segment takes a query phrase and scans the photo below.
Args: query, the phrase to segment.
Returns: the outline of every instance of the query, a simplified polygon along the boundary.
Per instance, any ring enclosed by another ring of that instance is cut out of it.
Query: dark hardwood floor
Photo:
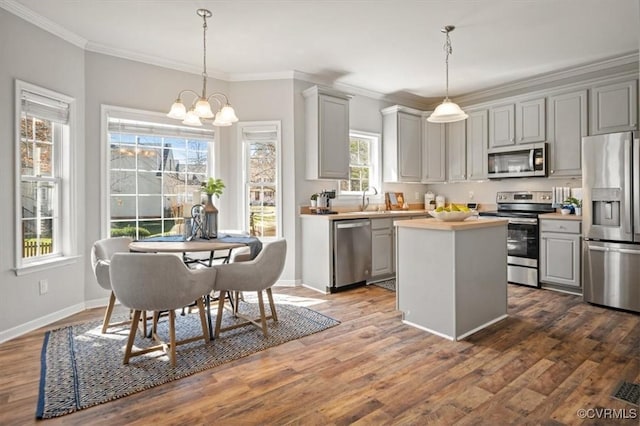
[[[395,306],[395,294],[374,285],[331,295],[322,295],[304,288],[275,288],[274,292],[316,304],[309,307],[343,322],[336,327],[164,385],[56,419],[47,420],[42,424],[243,424],[366,425],[389,424],[476,424],[481,425],[526,424],[565,425],[584,424],[639,424],[639,408],[609,397],[620,380],[640,382],[640,316],[585,304],[576,296],[509,285],[509,318],[460,342],[452,342],[402,324]],[[102,317],[103,309],[92,309],[0,345],[0,425],[34,424],[40,369],[40,354],[45,329]],[[590,418],[581,419],[579,410],[610,408],[608,419],[592,418],[603,411],[586,411]]]

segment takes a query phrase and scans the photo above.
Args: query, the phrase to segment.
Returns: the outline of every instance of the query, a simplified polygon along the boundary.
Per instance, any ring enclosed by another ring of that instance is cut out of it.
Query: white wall
[[[70,265],[54,267],[41,272],[35,272],[17,277],[13,269],[15,265],[15,228],[14,221],[16,210],[14,195],[15,179],[14,173],[15,139],[14,82],[16,78],[75,98],[78,110],[76,127],[77,133],[77,196],[78,205],[84,205],[84,140],[83,136],[84,110],[84,51],[41,30],[0,8],[0,142],[3,154],[0,158],[0,183],[3,189],[0,193],[0,286],[0,341],[38,326],[30,321],[46,317],[53,320],[71,309],[77,309],[84,303],[84,257]],[[65,226],[75,226],[80,240],[84,232],[85,211],[79,211],[77,224],[64,223]],[[49,292],[41,296],[38,291],[38,282],[41,278],[49,281]],[[81,240],[78,244],[81,256],[83,245]]]
[[[451,202],[458,203],[476,202],[486,206],[487,204],[496,205],[496,193],[500,191],[550,191],[552,187],[557,186],[576,188],[581,188],[581,178],[514,178],[512,179],[493,180],[480,182],[468,182],[441,184],[434,184],[428,185],[428,190],[437,195],[444,195],[447,203]],[[470,197],[470,192],[473,192],[473,201]]]
[[[296,180],[296,150],[294,134],[293,80],[272,80],[268,81],[251,81],[231,84],[229,95],[233,106],[241,121],[281,121],[281,146],[280,150],[281,160],[282,208],[282,236],[287,239],[288,244],[287,257],[284,269],[280,279],[282,283],[293,284],[300,275],[296,268],[296,257],[299,235],[296,231],[297,212],[295,208]],[[226,208],[231,212],[240,211],[241,207],[242,181],[242,146],[237,137],[236,126],[232,126],[229,137],[221,147],[221,157],[225,159],[223,170],[231,185],[224,191],[229,193],[228,203],[222,204],[221,215],[221,228],[234,229],[241,228],[241,216],[233,214],[226,218],[223,213]]]

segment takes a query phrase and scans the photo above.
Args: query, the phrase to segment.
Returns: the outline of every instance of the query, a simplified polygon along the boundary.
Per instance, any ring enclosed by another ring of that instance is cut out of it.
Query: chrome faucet
[[[378,194],[378,193],[377,189],[375,187],[371,187],[364,190],[362,196],[362,202],[360,206],[360,211],[364,211],[368,208],[369,204],[369,197],[366,197],[366,202],[365,200],[365,196],[368,190],[372,189],[374,192],[373,196]]]

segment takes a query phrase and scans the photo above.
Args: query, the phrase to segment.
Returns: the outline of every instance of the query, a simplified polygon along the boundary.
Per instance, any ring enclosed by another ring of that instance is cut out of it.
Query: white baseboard
[[[4,342],[50,324],[82,311],[85,309],[85,303],[80,303],[33,320],[2,332],[0,332],[0,343]]]
[[[109,297],[104,297],[106,298],[92,299],[94,300],[85,301],[84,305],[86,310],[87,309],[91,309],[101,307],[105,307],[108,305]],[[117,299],[116,301],[116,306],[120,303]]]

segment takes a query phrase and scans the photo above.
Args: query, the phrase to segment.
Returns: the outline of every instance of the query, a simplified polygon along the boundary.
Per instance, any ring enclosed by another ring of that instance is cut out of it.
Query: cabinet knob
[[[520,141],[521,141],[525,138],[522,137],[520,137]]]
[[[550,174],[554,174],[554,170],[550,170]]]
[[[511,137],[510,142],[514,142],[514,138],[512,138]]]

